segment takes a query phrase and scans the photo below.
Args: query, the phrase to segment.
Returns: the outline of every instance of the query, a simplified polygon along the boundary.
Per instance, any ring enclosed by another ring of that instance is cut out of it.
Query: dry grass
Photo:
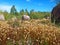
[[[21,21],[16,22],[19,24],[17,26],[15,22],[4,21],[0,21],[0,45],[60,45],[60,28],[56,27],[57,26],[52,25],[50,21],[46,19],[38,20],[40,19],[36,20],[33,19],[29,21],[23,21],[23,23],[21,23]],[[8,25],[8,23],[9,23],[9,24]],[[13,25],[14,25],[14,26],[13,27]]]

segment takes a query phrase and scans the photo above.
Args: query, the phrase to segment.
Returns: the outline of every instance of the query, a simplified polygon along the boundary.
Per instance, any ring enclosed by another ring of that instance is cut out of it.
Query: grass
[[[53,26],[49,19],[37,19],[37,20],[36,19],[33,19],[29,21],[23,21],[23,23],[21,23],[21,20],[17,21],[16,24],[15,24],[15,22],[12,21],[12,22],[8,23],[9,21],[0,21],[0,41],[1,42],[0,45],[60,45],[60,28],[54,25]],[[16,24],[19,24],[18,26]],[[13,26],[16,26],[16,27],[13,27]],[[15,24],[15,25],[14,24]]]

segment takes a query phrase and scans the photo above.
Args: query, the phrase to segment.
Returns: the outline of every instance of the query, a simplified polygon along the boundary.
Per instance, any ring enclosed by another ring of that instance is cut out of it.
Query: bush
[[[40,19],[50,16],[50,13],[46,12],[34,12],[34,13],[30,15],[31,19]]]
[[[6,20],[10,20],[13,16],[14,18],[14,15],[4,15]]]

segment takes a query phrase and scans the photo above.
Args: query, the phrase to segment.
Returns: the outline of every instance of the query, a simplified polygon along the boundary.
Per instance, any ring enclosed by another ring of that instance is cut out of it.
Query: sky
[[[3,11],[5,10],[9,12],[10,12],[10,10],[13,4],[14,6],[15,4],[15,8],[16,8],[18,12],[23,9],[25,10],[26,8],[29,12],[31,9],[34,9],[34,11],[39,11],[46,12],[44,11],[48,12],[46,11],[50,12],[56,4],[55,5],[54,0],[0,0],[0,10],[4,10]]]

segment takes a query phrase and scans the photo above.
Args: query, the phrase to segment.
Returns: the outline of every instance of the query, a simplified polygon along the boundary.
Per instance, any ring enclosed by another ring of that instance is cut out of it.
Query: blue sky
[[[54,0],[0,0],[0,10],[4,10],[2,11],[7,10],[9,12],[12,6],[12,5],[16,5],[15,6],[18,12],[19,11],[22,9],[26,10],[24,9],[27,9],[29,12],[32,8],[33,9],[36,11],[47,11],[45,12],[49,11],[50,12],[56,4],[55,5]]]

